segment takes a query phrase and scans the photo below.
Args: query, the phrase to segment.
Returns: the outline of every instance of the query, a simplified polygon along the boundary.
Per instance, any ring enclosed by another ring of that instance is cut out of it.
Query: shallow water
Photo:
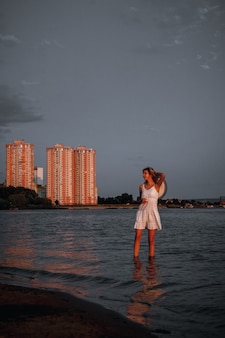
[[[139,261],[133,262],[133,248],[135,209],[107,209],[103,210],[56,210],[24,211],[0,211],[0,282],[19,285],[60,290],[97,303],[121,313],[131,319],[149,327],[161,337],[225,337],[225,309],[224,298],[225,294],[224,271],[225,249],[225,209],[159,209],[164,229],[156,234],[156,257],[153,263],[148,261],[147,230],[143,235]]]

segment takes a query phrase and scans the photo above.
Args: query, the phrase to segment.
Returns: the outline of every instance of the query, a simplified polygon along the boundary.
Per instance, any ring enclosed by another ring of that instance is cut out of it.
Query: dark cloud
[[[12,92],[10,88],[4,85],[0,85],[0,128],[6,128],[13,124],[20,123],[35,122],[40,121],[43,119],[42,115],[36,113],[34,108],[31,103],[31,102],[19,95]]]

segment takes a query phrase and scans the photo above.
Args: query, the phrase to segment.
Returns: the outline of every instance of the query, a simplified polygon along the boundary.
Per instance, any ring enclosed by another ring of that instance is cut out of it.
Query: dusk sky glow
[[[98,195],[104,197],[120,195],[125,192],[137,197],[139,185],[142,181],[142,169],[147,166],[166,173],[168,187],[167,198],[216,198],[225,194],[225,131],[225,2],[220,0],[35,0],[1,0],[0,17],[0,184],[5,181],[5,144],[22,139],[26,142],[34,144],[35,165],[46,168],[46,148],[59,143],[77,148],[80,144],[96,150]]]

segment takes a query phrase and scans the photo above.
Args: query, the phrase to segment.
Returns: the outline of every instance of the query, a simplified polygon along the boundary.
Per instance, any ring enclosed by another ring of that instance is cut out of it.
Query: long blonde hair
[[[152,167],[146,167],[148,168],[144,168],[143,171],[144,172],[145,170],[149,172],[150,175],[152,175],[152,178],[155,184],[158,182],[161,176],[159,172],[158,174]]]

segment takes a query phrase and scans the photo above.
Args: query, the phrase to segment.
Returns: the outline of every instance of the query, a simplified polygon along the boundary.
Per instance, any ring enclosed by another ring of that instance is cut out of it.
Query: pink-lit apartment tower
[[[76,204],[97,204],[97,199],[96,174],[96,150],[92,149],[88,149],[83,146],[79,146],[74,150],[75,158],[74,156],[75,162],[75,200]]]
[[[61,144],[57,144],[54,146],[46,149],[47,153],[47,186],[46,197],[50,199],[54,204],[57,200],[59,204],[64,205],[70,205],[75,204],[74,191],[74,183],[75,185],[74,175],[75,171],[74,166],[74,149],[69,146],[64,146]]]
[[[24,140],[16,140],[11,144],[6,144],[6,186],[22,187],[30,189],[34,189],[34,145],[29,143],[25,143]]]
[[[46,197],[50,199],[54,204],[57,200],[60,205],[87,204],[97,204],[96,172],[96,151],[92,149],[88,149],[85,147],[79,147],[76,149],[61,144],[57,144],[53,147],[47,148],[47,193]]]

